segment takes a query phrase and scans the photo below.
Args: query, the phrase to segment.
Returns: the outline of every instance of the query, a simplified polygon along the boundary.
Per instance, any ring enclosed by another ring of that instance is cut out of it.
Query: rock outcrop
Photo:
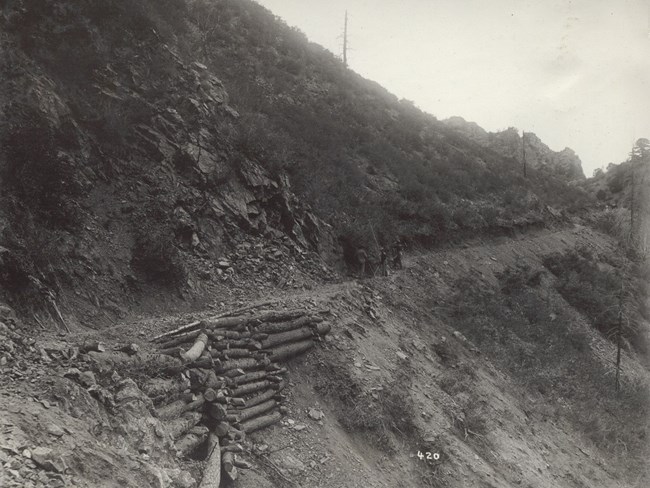
[[[532,132],[525,132],[526,161],[529,167],[540,169],[569,180],[581,180],[585,178],[580,158],[572,149],[566,148],[561,151],[553,151]],[[464,135],[473,141],[496,152],[501,155],[521,162],[523,157],[522,148],[522,137],[517,129],[511,127],[503,131],[491,133],[486,131],[476,123],[467,121],[460,117],[456,116],[443,121],[448,127]]]

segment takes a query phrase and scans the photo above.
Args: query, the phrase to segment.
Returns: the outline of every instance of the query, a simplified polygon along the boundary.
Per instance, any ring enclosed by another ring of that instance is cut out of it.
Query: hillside
[[[589,197],[561,179],[533,169],[525,180],[516,161],[474,142],[342,66],[337,59],[251,1],[131,2],[116,1],[80,4],[28,1],[9,4],[2,18],[2,149],[0,160],[6,190],[1,201],[4,291],[9,301],[35,293],[28,276],[35,277],[70,302],[71,308],[86,308],[85,322],[105,321],[106,309],[113,318],[134,295],[147,303],[151,286],[195,296],[220,283],[216,261],[231,254],[252,235],[271,239],[291,253],[316,252],[334,266],[350,265],[356,246],[391,243],[397,235],[412,245],[436,245],[477,233],[501,234],[526,226],[552,224],[563,211],[582,207]]]
[[[0,15],[0,370],[0,486],[99,486],[184,488],[281,487],[646,487],[650,426],[650,311],[646,237],[650,229],[647,140],[640,140],[627,162],[585,181],[579,157],[569,149],[554,153],[533,134],[526,134],[527,174],[523,173],[520,136],[515,128],[493,134],[457,117],[443,122],[343,66],[337,58],[251,0],[18,0],[5,3]],[[393,245],[399,238],[404,255],[392,256],[384,272],[378,265],[380,247]],[[368,250],[368,267],[361,271],[357,250]]]
[[[489,133],[473,122],[468,122],[460,117],[452,117],[444,121],[445,124],[483,146],[488,147],[504,157],[515,159],[523,166],[524,152],[527,166],[544,172],[550,175],[556,175],[571,180],[581,180],[585,179],[581,160],[572,149],[566,148],[561,151],[553,151],[533,133],[528,132],[520,137],[516,129],[512,128],[494,133]]]

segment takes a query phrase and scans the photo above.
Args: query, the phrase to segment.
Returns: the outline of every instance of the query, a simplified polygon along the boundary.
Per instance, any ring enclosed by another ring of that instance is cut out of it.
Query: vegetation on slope
[[[381,87],[346,69],[332,54],[309,42],[300,32],[281,23],[263,8],[251,1],[222,0],[214,2],[201,0],[190,3],[190,15],[197,25],[211,25],[209,35],[203,39],[205,62],[219,72],[230,88],[233,102],[243,115],[242,150],[266,163],[273,171],[286,170],[301,195],[313,204],[321,216],[332,218],[345,239],[369,241],[368,223],[373,226],[380,241],[396,234],[427,244],[441,243],[461,231],[491,230],[548,219],[546,204],[564,208],[578,208],[588,200],[587,196],[556,176],[534,170],[526,180],[515,158],[507,158],[462,136],[405,100],[399,100]],[[251,123],[257,137],[249,138]]]
[[[133,144],[135,126],[156,116],[170,91],[179,88],[173,83],[179,69],[173,56],[200,61],[222,78],[241,117],[235,122],[213,128],[213,136],[232,145],[233,153],[262,163],[275,177],[287,173],[295,189],[321,216],[331,220],[346,244],[370,243],[370,225],[381,242],[398,234],[410,240],[428,244],[440,243],[464,231],[490,231],[549,220],[547,205],[563,208],[581,207],[588,197],[558,177],[533,171],[525,180],[518,163],[459,135],[406,100],[399,100],[384,89],[346,69],[339,60],[250,0],[167,0],[163,2],[90,1],[83,4],[25,1],[7,15],[6,28],[24,54],[64,87],[81,128],[103,153],[125,157]],[[106,88],[106,71],[129,75],[121,80],[123,93],[133,89],[137,96],[108,98],[87,88],[89,84]],[[200,129],[187,118],[189,134]]]

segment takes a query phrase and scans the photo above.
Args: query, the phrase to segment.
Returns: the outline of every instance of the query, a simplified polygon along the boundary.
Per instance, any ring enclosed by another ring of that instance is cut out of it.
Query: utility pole
[[[344,26],[343,41],[343,59],[344,67],[348,68],[347,57],[347,41],[348,19],[348,13],[346,9],[345,14]]]
[[[525,179],[527,176],[526,154],[525,143],[525,131],[522,131],[522,146],[523,166],[523,173]]]

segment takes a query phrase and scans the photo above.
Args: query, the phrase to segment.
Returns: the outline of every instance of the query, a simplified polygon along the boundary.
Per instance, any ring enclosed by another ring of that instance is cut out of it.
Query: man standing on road
[[[398,269],[402,269],[402,244],[399,238],[398,237],[395,241],[393,248],[394,253],[393,262],[394,267]]]
[[[368,256],[367,253],[363,247],[362,247],[357,250],[355,255],[361,278],[366,275],[366,264]]]
[[[381,276],[387,277],[388,275],[387,260],[387,255],[386,248],[382,246],[380,252],[380,272]]]

